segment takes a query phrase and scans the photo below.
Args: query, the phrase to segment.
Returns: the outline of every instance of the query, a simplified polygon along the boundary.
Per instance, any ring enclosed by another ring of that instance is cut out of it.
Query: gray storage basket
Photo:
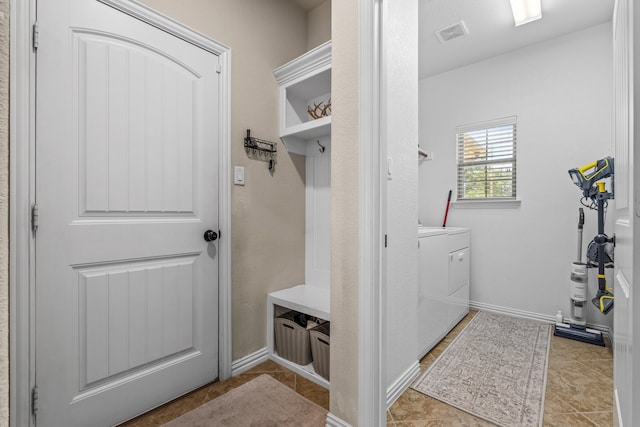
[[[314,328],[309,331],[314,370],[322,377],[329,381],[330,367],[330,323],[327,322]]]
[[[294,311],[290,311],[274,319],[275,339],[275,349],[279,356],[300,365],[308,365],[312,360],[309,338],[309,331],[293,321],[294,315],[298,313]]]

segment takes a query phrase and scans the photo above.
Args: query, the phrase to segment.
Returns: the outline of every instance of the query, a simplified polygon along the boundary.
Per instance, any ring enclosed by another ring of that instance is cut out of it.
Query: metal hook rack
[[[266,161],[268,161],[269,170],[271,170],[275,167],[277,148],[277,143],[256,138],[251,136],[251,131],[247,128],[247,133],[244,139],[244,146],[246,151],[257,157],[264,156]]]
[[[277,153],[277,143],[264,140],[252,137],[250,133],[250,129],[247,129],[247,134],[244,140],[244,147],[249,149],[267,153]]]

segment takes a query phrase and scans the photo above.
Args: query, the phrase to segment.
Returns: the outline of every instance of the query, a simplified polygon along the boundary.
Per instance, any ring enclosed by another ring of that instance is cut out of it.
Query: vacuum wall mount
[[[598,290],[595,296],[591,301],[602,313],[607,314],[613,309],[614,301],[614,296],[606,282],[605,268],[613,266],[613,247],[615,239],[607,236],[604,231],[605,213],[609,199],[614,199],[614,160],[609,156],[581,167],[572,169],[568,171],[573,183],[582,190],[581,202],[584,206],[597,211],[597,234],[589,244],[587,253],[588,263],[582,263],[582,230],[584,222],[584,213],[581,207],[578,228],[579,235],[578,246],[578,260],[573,263],[570,278],[570,293],[571,313],[569,323],[560,322],[556,323],[554,335],[568,338],[597,345],[605,346],[601,332],[586,327],[587,278],[587,268],[593,266],[598,268]],[[611,191],[608,191],[604,180],[610,178]]]

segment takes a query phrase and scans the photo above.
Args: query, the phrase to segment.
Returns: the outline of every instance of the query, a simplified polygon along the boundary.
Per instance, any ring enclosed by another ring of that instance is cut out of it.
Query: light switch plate
[[[234,184],[243,186],[245,185],[244,172],[244,167],[239,166],[235,166],[234,169]]]

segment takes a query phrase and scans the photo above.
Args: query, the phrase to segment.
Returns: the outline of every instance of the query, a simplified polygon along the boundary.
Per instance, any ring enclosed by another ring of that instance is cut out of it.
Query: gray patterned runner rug
[[[548,357],[552,328],[550,324],[480,311],[438,358],[414,383],[411,388],[481,418],[501,426],[542,426]]]

